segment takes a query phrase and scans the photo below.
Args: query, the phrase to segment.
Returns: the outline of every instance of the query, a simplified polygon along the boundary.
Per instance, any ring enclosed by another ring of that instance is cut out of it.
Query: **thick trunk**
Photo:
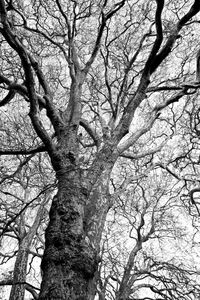
[[[86,198],[85,189],[83,189],[76,173],[60,175],[57,194],[54,198],[50,212],[50,220],[46,232],[46,239],[45,250],[41,267],[42,267],[43,277],[41,288],[40,300],[65,300],[69,299],[73,300],[78,299],[87,300],[92,299],[93,292],[93,279],[98,268],[97,254],[93,246],[85,238],[83,230],[84,202],[85,204]]]
[[[104,189],[106,183],[107,189],[108,174],[110,173],[113,160],[109,161],[112,154],[112,146],[108,143],[99,154],[87,174],[82,174],[79,164],[79,148],[77,118],[79,109],[76,105],[77,101],[80,97],[81,89],[81,85],[76,82],[72,82],[70,98],[68,110],[65,115],[65,125],[58,131],[57,160],[52,159],[52,163],[57,174],[58,184],[58,192],[53,201],[49,216],[50,218],[45,237],[45,249],[41,266],[42,272],[42,277],[41,292],[38,300],[93,300],[95,295],[95,284],[98,267],[98,244],[100,240],[108,205],[104,205],[106,201],[100,195]],[[102,180],[102,174],[106,177],[102,185],[97,184]],[[110,172],[103,173],[108,168]]]
[[[39,300],[82,300],[93,300],[96,292],[96,282],[99,258],[99,245],[108,208],[107,190],[109,177],[114,161],[109,159],[105,153],[100,155],[97,163],[95,162],[94,166],[87,174],[83,175],[76,163],[66,166],[57,172],[58,182],[58,192],[53,201],[50,213],[50,219],[49,224],[46,230],[45,250],[41,266],[43,275]],[[74,153],[75,149],[70,151]]]

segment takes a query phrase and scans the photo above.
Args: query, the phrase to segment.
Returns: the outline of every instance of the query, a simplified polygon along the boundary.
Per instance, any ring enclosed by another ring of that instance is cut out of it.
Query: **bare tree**
[[[47,152],[56,176],[58,192],[53,200],[49,215],[49,222],[45,235],[45,249],[41,266],[43,275],[39,299],[94,299],[97,285],[100,244],[107,214],[112,205],[109,189],[109,182],[113,168],[120,156],[131,157],[133,153],[128,152],[144,134],[148,133],[155,123],[162,122],[160,114],[166,107],[178,101],[183,97],[195,93],[199,87],[195,80],[185,81],[187,75],[189,80],[193,78],[184,68],[189,53],[184,44],[185,39],[189,40],[194,29],[198,24],[195,17],[200,10],[199,0],[176,5],[170,1],[94,1],[25,1],[8,1],[0,0],[1,36],[1,46],[2,50],[0,82],[2,91],[1,105],[3,110],[9,107],[9,115],[13,114],[12,103],[22,102],[24,119],[30,124],[33,131],[28,144],[23,139],[23,144],[2,144],[1,155],[25,155],[28,160],[36,152]],[[180,48],[185,50],[185,56],[180,58],[181,71],[171,70],[174,63],[173,54],[178,56]],[[153,149],[143,154],[144,156],[156,151],[161,145],[158,140]],[[166,93],[162,103],[157,92]],[[143,122],[138,125],[141,120],[136,114],[142,115]],[[8,130],[4,135],[8,137]],[[16,134],[20,141],[20,134]],[[169,84],[173,80],[174,85]]]
[[[102,259],[99,268],[100,275],[98,285],[99,299],[156,299],[157,295],[162,299],[176,299],[181,296],[184,299],[195,299],[199,294],[199,269],[195,262],[193,249],[194,245],[191,237],[196,231],[189,226],[186,229],[182,219],[185,214],[184,221],[192,224],[192,217],[187,216],[185,209],[179,196],[182,188],[179,179],[173,177],[170,173],[165,170],[154,168],[146,176],[135,178],[131,175],[136,172],[129,172],[129,177],[132,177],[125,191],[122,192],[122,186],[119,188],[120,194],[118,194],[114,204],[109,213],[102,241]],[[138,169],[142,170],[142,163]],[[135,163],[131,163],[133,169]]]

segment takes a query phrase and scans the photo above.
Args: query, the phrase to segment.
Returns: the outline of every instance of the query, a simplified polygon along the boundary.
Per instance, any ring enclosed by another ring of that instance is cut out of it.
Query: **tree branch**
[[[19,84],[10,80],[4,76],[2,75],[0,75],[0,83],[3,83],[7,85],[6,89],[8,89],[10,91],[17,92],[21,95],[23,96],[26,101],[30,102],[28,98],[28,91],[26,87],[22,84]],[[37,93],[36,92],[38,103],[39,103],[39,107],[45,107],[46,105],[45,99],[40,95]],[[1,107],[2,106],[8,103],[7,101],[7,103],[2,103]],[[12,100],[11,98],[10,100]],[[1,105],[1,101],[0,103]]]
[[[30,117],[35,130],[38,135],[46,146],[50,155],[51,156],[55,154],[55,148],[48,134],[39,119],[38,112],[39,107],[38,100],[35,89],[35,83],[30,61],[29,56],[25,48],[22,44],[17,36],[12,32],[11,28],[7,19],[7,14],[4,0],[0,0],[0,13],[1,21],[3,28],[0,28],[0,31],[10,46],[16,51],[19,56],[21,60],[25,75],[26,81],[27,90],[30,101]]]
[[[162,11],[164,7],[164,0],[156,0],[157,6],[155,17],[156,28],[157,34],[156,39],[154,43],[153,47],[146,62],[142,76],[149,76],[151,67],[154,63],[155,58],[158,51],[159,50],[162,43],[163,37],[162,26],[162,22],[161,17]]]
[[[154,62],[151,67],[150,72],[152,74],[162,62],[169,54],[170,53],[175,42],[178,36],[179,31],[180,31],[185,24],[194,16],[200,11],[200,5],[199,0],[195,0],[192,6],[188,12],[181,18],[173,30],[168,39],[166,43],[163,47],[159,54],[155,57]]]
[[[8,179],[11,179],[12,178],[18,173],[22,170],[23,166],[25,166],[32,158],[32,156],[33,158],[35,154],[32,154],[30,155],[23,160],[19,165],[15,171],[10,175],[5,175],[4,178],[1,179],[0,184],[1,184]]]
[[[183,26],[186,22],[200,11],[199,0],[195,0],[194,3],[187,14],[183,17],[179,21],[169,37],[166,43],[158,54],[157,53],[160,48],[162,41],[162,30],[161,15],[164,4],[164,1],[157,1],[156,21],[157,37],[152,50],[146,63],[139,85],[135,94],[130,99],[124,111],[120,121],[115,129],[114,135],[113,136],[116,141],[119,141],[128,133],[129,127],[134,116],[135,111],[140,104],[146,97],[146,91],[150,81],[149,79],[150,75],[154,72],[161,63],[169,54],[178,36],[178,33]],[[184,94],[178,95],[178,99],[183,95]],[[172,100],[175,101],[176,99]]]
[[[20,285],[24,284],[25,285],[25,289],[32,294],[32,295],[36,300],[39,299],[39,295],[38,294],[35,290],[41,291],[40,290],[40,289],[26,282],[19,282],[13,283],[13,280],[11,279],[5,279],[0,281],[0,286],[4,286],[11,285],[11,286],[15,284],[15,285],[19,285],[20,283]]]
[[[144,152],[142,152],[139,154],[134,154],[130,152],[126,152],[126,151],[121,154],[120,156],[125,158],[135,160],[148,156],[153,155],[158,152],[161,151],[164,145],[164,142],[163,144],[156,148],[152,150],[148,150]]]
[[[148,93],[153,92],[165,91],[182,90],[182,87],[180,86],[151,86],[153,87],[149,87],[146,92]]]
[[[29,58],[33,68],[34,69],[40,83],[44,91],[45,95],[44,97],[46,106],[45,107],[47,111],[47,115],[52,123],[53,126],[56,133],[58,133],[60,127],[62,123],[59,112],[58,111],[53,104],[52,100],[51,91],[49,85],[48,85],[44,75],[37,61],[29,54]]]
[[[46,145],[43,145],[39,146],[37,148],[27,149],[11,150],[13,149],[0,149],[0,155],[26,155],[39,153],[47,151],[46,147],[44,146]]]
[[[140,129],[136,131],[138,132],[131,134],[123,143],[123,139],[120,143],[117,148],[117,152],[118,151],[120,155],[131,146],[144,134],[149,131],[149,130],[153,125],[157,117],[157,112],[155,113],[153,113],[150,119],[147,124],[146,124]]]
[[[51,184],[51,185],[46,186],[37,196],[24,205],[24,207],[11,219],[6,223],[1,233],[0,232],[0,237],[4,235],[4,232],[5,234],[7,230],[10,225],[24,212],[29,205],[30,205],[36,200],[43,194],[47,192],[47,191],[53,187],[55,187],[55,184]]]
[[[195,200],[194,199],[194,194],[196,193],[200,193],[200,187],[198,188],[193,188],[189,193],[189,194],[191,201],[192,204],[195,205],[196,208],[199,215],[200,217],[200,211]]]
[[[80,121],[80,124],[86,131],[93,140],[96,146],[99,147],[100,145],[100,137],[98,137],[98,136],[91,127],[88,122],[88,121],[82,118]]]
[[[118,11],[123,7],[126,1],[127,0],[123,0],[115,4],[115,8],[105,15],[102,10],[102,21],[100,26],[99,29],[95,43],[92,53],[83,70],[84,73],[87,74],[91,66],[95,59],[97,54],[100,47],[100,43],[103,35],[104,29],[106,25],[106,22]],[[107,6],[106,5],[106,2],[105,2],[103,7]]]
[[[0,101],[0,107],[5,105],[11,101],[14,97],[15,95],[15,91],[14,90],[10,90],[6,96],[5,96],[3,100]]]

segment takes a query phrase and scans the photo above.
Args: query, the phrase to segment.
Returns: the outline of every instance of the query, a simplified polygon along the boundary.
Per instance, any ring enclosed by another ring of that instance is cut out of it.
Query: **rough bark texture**
[[[65,300],[69,299],[76,300],[74,299],[90,300],[94,299],[95,293],[95,283],[98,266],[99,258],[98,254],[99,250],[99,242],[102,232],[108,207],[108,203],[106,197],[102,203],[103,196],[106,196],[107,183],[111,169],[111,167],[105,172],[102,171],[111,163],[105,162],[105,157],[101,155],[102,163],[98,162],[87,175],[82,175],[81,171],[76,164],[72,164],[65,169],[58,172],[58,193],[54,198],[50,212],[50,219],[48,227],[46,231],[46,238],[45,251],[42,264],[43,279],[41,289],[40,300],[55,299]],[[97,184],[103,180],[100,179],[104,176],[104,184]]]
[[[83,233],[83,204],[85,197],[79,185],[72,179],[65,175],[64,174],[59,183],[59,190],[53,201],[50,213],[50,221],[46,233],[46,241],[44,257],[42,262],[43,280],[40,299],[91,299],[87,296],[91,293],[91,283],[97,269],[98,264],[95,249],[89,244],[85,240]]]

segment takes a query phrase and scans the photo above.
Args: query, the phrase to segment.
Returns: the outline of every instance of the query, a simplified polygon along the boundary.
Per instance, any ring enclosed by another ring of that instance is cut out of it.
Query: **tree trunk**
[[[22,231],[24,231],[19,244],[19,248],[14,268],[13,277],[13,283],[10,294],[9,300],[22,300],[24,299],[26,283],[26,274],[27,266],[29,251],[31,244],[33,238],[40,224],[42,216],[43,216],[44,208],[44,203],[46,203],[46,199],[40,206],[38,210],[34,221],[28,232],[29,233],[25,233],[25,229]],[[24,223],[22,226],[24,227]]]
[[[142,249],[142,245],[141,241],[137,241],[137,243],[130,253],[124,272],[119,288],[118,292],[116,294],[116,300],[124,300],[129,299],[129,297],[131,294],[131,290],[133,286],[133,282],[131,282],[131,278],[132,278],[131,272],[133,271],[133,267],[135,262],[135,258],[139,250],[140,251]]]
[[[64,174],[60,176],[58,186],[58,194],[54,197],[50,213],[50,219],[49,224],[46,230],[46,239],[45,250],[41,267],[43,274],[43,278],[39,300],[65,300],[69,299],[73,300],[78,299],[82,300],[93,299],[88,295],[93,294],[92,281],[98,268],[97,253],[90,243],[86,241],[83,230],[84,204],[86,200],[85,190],[81,186],[77,173],[74,173],[69,175]]]
[[[99,154],[93,165],[86,174],[81,171],[76,161],[65,166],[64,158],[70,156],[65,153],[63,160],[63,168],[57,171],[58,185],[58,194],[54,197],[50,211],[50,218],[48,226],[46,230],[45,249],[41,266],[43,280],[42,278],[41,292],[38,300],[93,300],[96,292],[96,277],[98,269],[99,255],[99,245],[109,203],[106,198],[107,185],[112,167],[115,159],[111,159],[112,151],[106,146]],[[70,151],[74,153],[76,150]]]
[[[9,300],[20,300],[24,299],[25,291],[26,273],[28,257],[28,253],[29,249],[28,245],[26,245],[26,243],[21,242],[23,243],[19,246],[19,248],[15,264],[13,278],[13,283],[10,294]]]

